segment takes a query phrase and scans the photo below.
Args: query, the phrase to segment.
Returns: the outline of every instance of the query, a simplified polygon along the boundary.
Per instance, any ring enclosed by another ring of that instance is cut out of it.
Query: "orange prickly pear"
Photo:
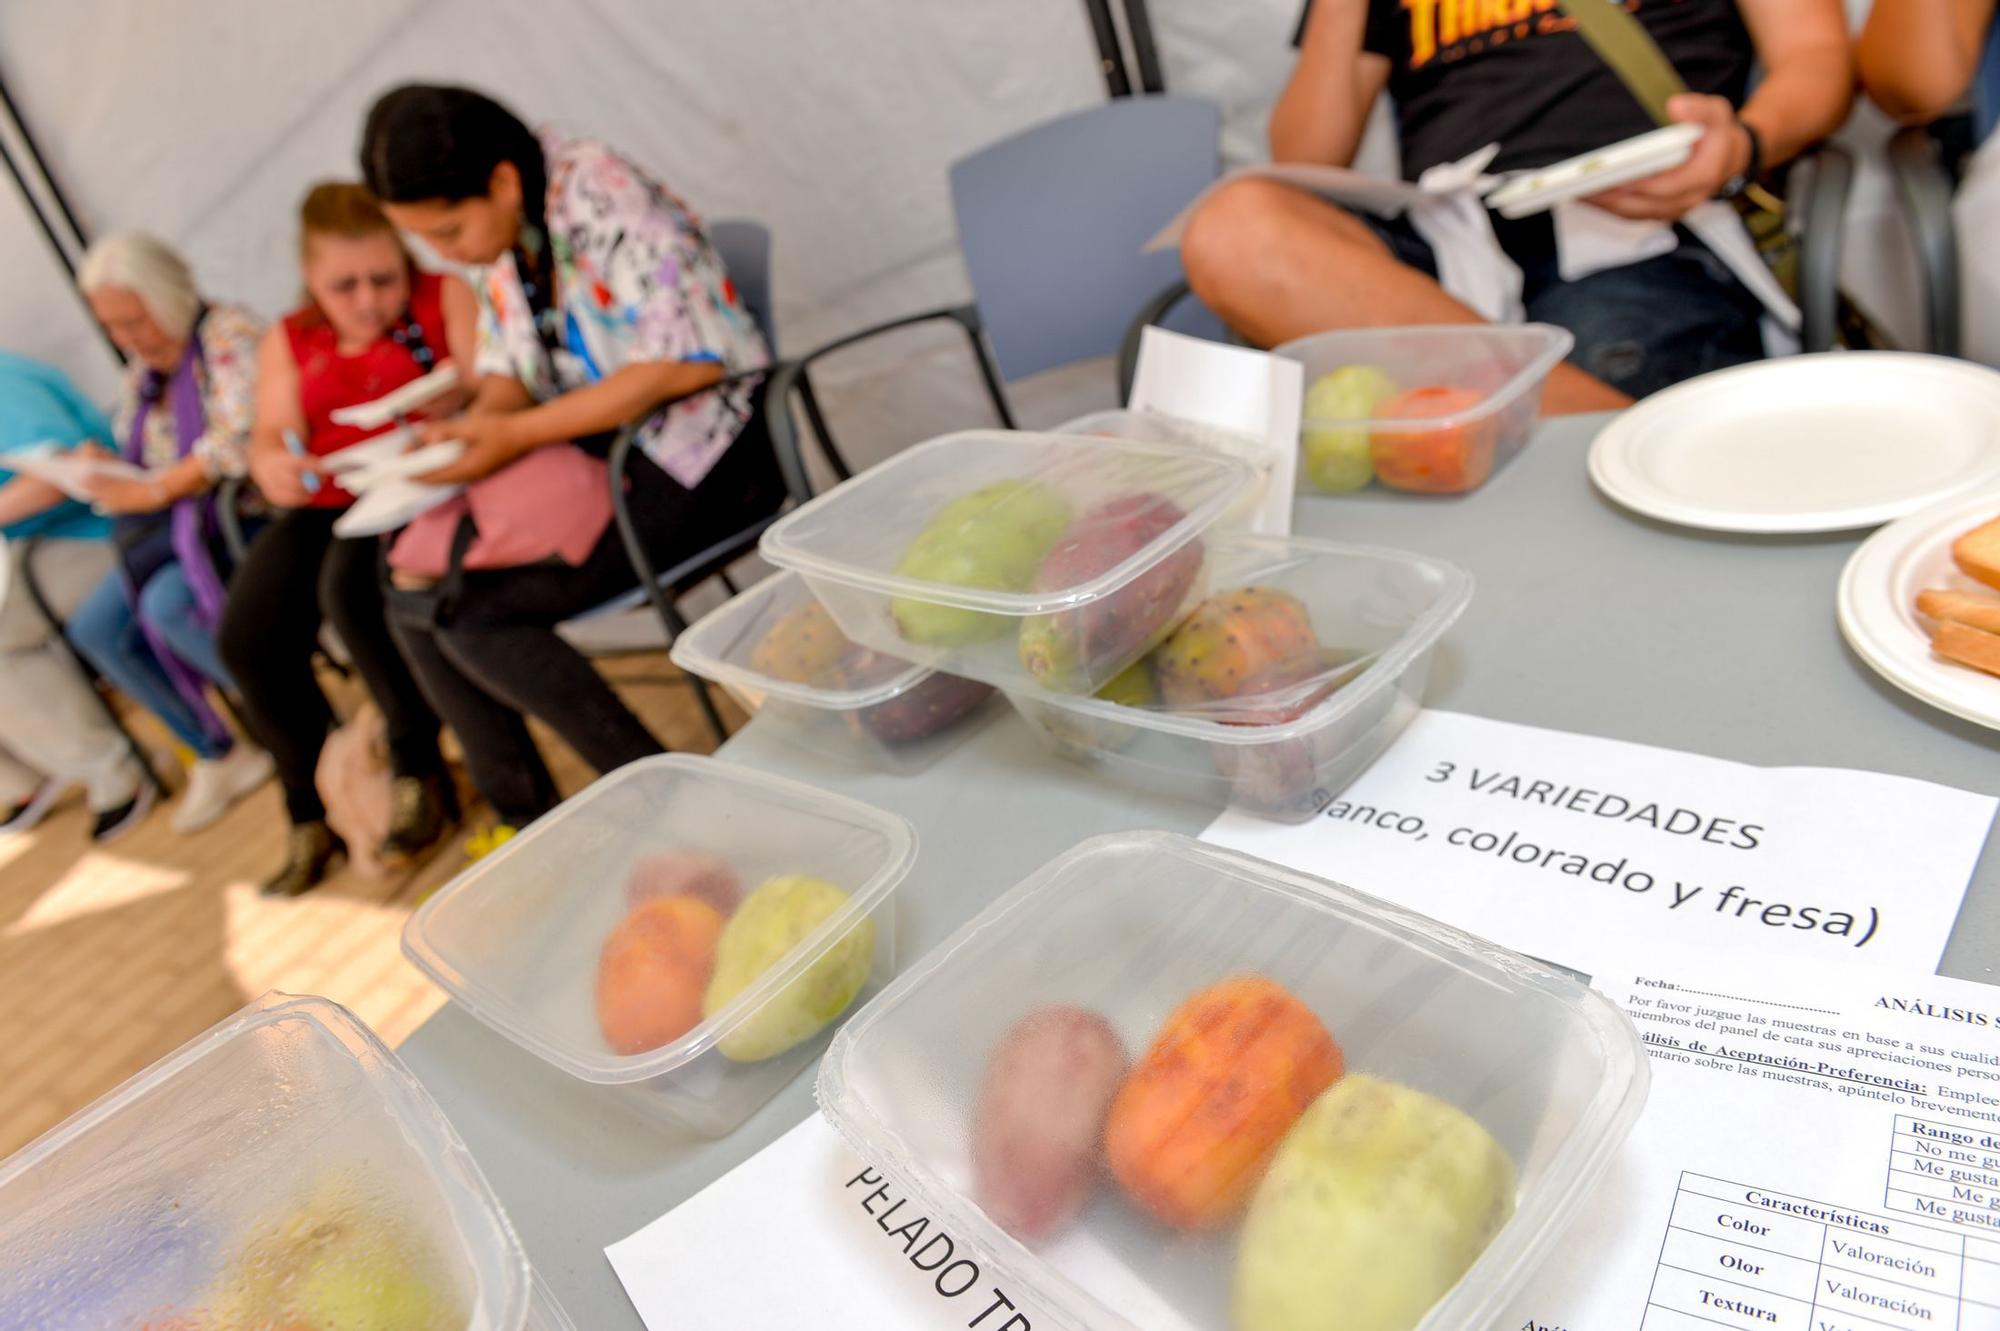
[[[1156,654],[1155,671],[1164,699],[1172,706],[1187,706],[1259,694],[1300,682],[1322,669],[1319,648],[1305,605],[1287,593],[1274,588],[1254,586],[1230,590],[1209,598],[1169,637]]]
[[[1169,629],[1199,577],[1205,560],[1203,546],[1197,538],[1110,595],[1068,610],[1032,617],[1023,625],[1018,648],[1022,663],[1042,686],[1062,692],[1084,692],[1145,652]],[[1035,581],[1038,591],[1071,587],[1111,571],[1184,520],[1187,514],[1176,504],[1157,494],[1135,493],[1117,497],[1083,513],[1043,559]]]
[[[1113,1102],[1105,1128],[1105,1149],[1112,1174],[1133,1202],[1164,1223],[1186,1229],[1212,1228],[1232,1218],[1242,1207],[1280,1141],[1316,1097],[1343,1074],[1343,1053],[1313,1012],[1285,988],[1267,977],[1248,975],[1226,979],[1194,994],[1174,1011],[1126,1079]]]
[[[799,605],[779,619],[751,652],[751,667],[771,677],[794,683],[812,685],[819,683],[851,646],[847,638],[842,634],[828,612],[816,599]]]

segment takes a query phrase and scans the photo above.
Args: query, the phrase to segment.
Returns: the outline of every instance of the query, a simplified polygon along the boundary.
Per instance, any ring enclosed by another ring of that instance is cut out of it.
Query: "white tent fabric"
[[[163,5],[144,0],[0,5],[0,69],[88,228],[147,226],[185,249],[209,291],[275,314],[296,294],[291,212],[309,181],[353,173],[353,151],[364,106],[379,89],[409,78],[466,82],[495,92],[528,118],[606,139],[645,162],[709,216],[756,216],[777,234],[775,300],[781,339],[793,352],[882,318],[966,298],[945,176],[950,161],[1025,126],[1103,99],[1094,48],[1079,0],[1009,0],[1005,5],[918,5],[888,0],[809,5],[757,0],[698,6],[687,0],[346,0],[336,5],[275,5],[249,0]],[[1225,108],[1224,157],[1233,164],[1261,157],[1268,106],[1290,66],[1298,0],[1153,0],[1151,11],[1170,89],[1213,98]],[[902,334],[835,367],[827,377],[828,406],[842,425],[858,410],[859,461],[926,433],[984,419],[976,381],[948,330]],[[59,362],[100,395],[109,390],[110,365],[11,188],[0,190],[0,344]],[[1887,127],[1864,113],[1848,131],[1865,149],[1847,254],[1850,283],[1898,333],[1917,331],[1913,276],[1878,150]],[[1024,414],[1043,423],[1111,398],[1101,366],[1057,395],[1062,405]],[[1388,118],[1378,114],[1364,162],[1387,168]]]

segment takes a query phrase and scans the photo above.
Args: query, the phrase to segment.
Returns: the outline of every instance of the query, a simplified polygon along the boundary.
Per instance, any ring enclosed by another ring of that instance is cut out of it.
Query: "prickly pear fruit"
[[[635,907],[650,899],[686,895],[705,902],[725,917],[733,911],[742,894],[740,881],[732,867],[720,857],[701,851],[664,851],[637,861],[628,874],[625,890],[627,907]]]
[[[724,923],[722,914],[706,902],[690,896],[668,896],[643,901],[613,930],[601,950],[595,988],[596,1013],[605,1041],[619,1055],[633,1055],[671,1043],[698,1025],[703,1016],[702,1000],[713,968]]]
[[[1342,1079],[1317,1099],[1286,1136],[1253,1198],[1241,1235],[1233,1292],[1234,1326],[1242,1331],[1408,1331],[1458,1281],[1512,1214],[1515,1188],[1514,1166],[1488,1132],[1463,1111],[1420,1092],[1361,1073]]]
[[[1311,1010],[1278,983],[1262,976],[1238,976],[1201,990],[1177,1007],[1121,1087],[1108,1119],[1104,1141],[1111,1171],[1133,1202],[1162,1222],[1183,1229],[1212,1228],[1235,1216],[1257,1182],[1266,1161],[1307,1106],[1342,1074],[1343,1060],[1339,1047]]]
[[[1234,589],[1209,597],[1161,646],[1155,657],[1155,670],[1164,699],[1173,706],[1192,706],[1224,699],[1251,696],[1301,682],[1322,669],[1319,648],[1305,605],[1280,589],[1254,586]]]
[[[1069,524],[1070,508],[1060,495],[1036,481],[1006,481],[985,486],[947,504],[915,538],[895,567],[897,575],[943,585],[1006,592],[1028,590],[1043,556]],[[1011,618],[907,597],[894,598],[890,610],[901,636],[915,644],[943,647],[970,645],[1002,635],[1015,623]]]
[[[1073,609],[1029,618],[1022,627],[1018,651],[1023,664],[1042,686],[1061,692],[1087,691],[1107,667],[1137,658],[1164,636],[1200,575],[1204,557],[1203,544],[1196,538],[1112,594]],[[1184,520],[1186,512],[1171,501],[1153,493],[1122,495],[1084,513],[1046,554],[1034,581],[1038,591],[1072,587],[1111,570]]]
[[[897,744],[923,739],[947,729],[984,703],[994,692],[992,686],[943,672],[933,673],[899,695],[855,712],[855,721],[865,732],[886,743]],[[864,688],[909,670],[909,663],[863,648],[855,648],[841,662],[835,673],[843,688]]]
[[[703,1015],[713,1016],[785,956],[847,902],[847,894],[826,881],[802,875],[787,875],[770,879],[748,895],[724,928],[717,948],[714,972],[702,1005]],[[862,917],[800,974],[717,1042],[721,1052],[732,1061],[749,1062],[775,1057],[811,1037],[846,1009],[866,981],[873,964],[876,927],[872,918]]]
[[[1396,395],[1397,387],[1387,374],[1374,366],[1348,365],[1316,379],[1305,394],[1302,411],[1301,452],[1307,477],[1318,490],[1328,493],[1346,493],[1365,487],[1374,476],[1368,422],[1383,402]]]
[[[988,1215],[1015,1236],[1029,1242],[1049,1235],[1080,1211],[1098,1185],[1100,1144],[1106,1114],[1129,1062],[1119,1036],[1099,1013],[1068,1005],[1052,1005],[1034,1009],[1008,1029],[990,1053],[974,1113],[971,1133],[975,1198]]]
[[[1097,691],[1096,698],[1123,706],[1144,708],[1157,705],[1161,699],[1151,657],[1142,657]]]
[[[797,606],[778,620],[751,652],[751,667],[772,678],[811,686],[824,679],[851,645],[823,606],[816,599]]]

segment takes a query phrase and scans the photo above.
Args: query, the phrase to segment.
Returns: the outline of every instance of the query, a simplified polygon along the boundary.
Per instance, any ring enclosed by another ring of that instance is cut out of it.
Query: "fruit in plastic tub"
[[[1014,593],[1028,590],[1046,551],[1061,537],[1071,518],[1069,503],[1048,486],[1032,481],[1002,481],[983,487],[946,504],[910,544],[894,569],[899,576],[956,587]],[[939,647],[967,646],[1002,635],[1015,625],[1008,617],[906,597],[893,598],[890,612],[901,636],[914,644]]]
[[[725,916],[733,911],[742,894],[740,881],[732,867],[720,857],[701,851],[665,851],[647,857],[637,862],[628,874],[625,891],[627,905],[631,908],[651,899],[685,895],[704,901]]]
[[[620,1055],[636,1055],[672,1042],[699,1024],[703,1016],[703,1000],[715,962],[725,917],[710,904],[690,896],[666,896],[640,902],[611,933],[601,949],[595,987],[595,1006],[600,1029],[610,1047]]]
[[[191,1325],[203,1328],[272,1328],[287,1331],[367,1331],[386,1327],[401,1331],[460,1331],[469,1316],[439,1278],[438,1256],[391,1211],[351,1179],[322,1183],[281,1219],[245,1242],[230,1270],[192,1318]]]
[[[1129,1058],[1118,1036],[1102,1015],[1073,1005],[1050,1005],[1033,1010],[1008,1029],[989,1056],[971,1125],[975,1201],[1000,1225],[1021,1240],[1032,1242],[1050,1235],[1081,1211],[1098,1185],[1100,1145],[1108,1108],[1125,1074]]]
[[[1183,1229],[1211,1229],[1233,1218],[1242,1208],[1272,1152],[1309,1104],[1342,1074],[1343,1058],[1338,1045],[1310,1009],[1276,981],[1250,974],[1224,980],[1189,997],[1173,1012],[1120,1088],[1106,1124],[1105,1147],[1111,1171],[1128,1196],[1144,1211],[1166,1224]]]
[[[828,675],[851,645],[824,607],[816,600],[799,605],[778,620],[752,650],[750,662],[755,670],[776,679],[809,686]]]
[[[1246,1331],[1408,1331],[1457,1282],[1512,1214],[1516,1181],[1513,1165],[1486,1129],[1460,1110],[1421,1092],[1362,1073],[1342,1078],[1310,1107],[1285,1138],[1256,1192],[1241,1232],[1233,1292],[1234,1326]]]
[[[1269,692],[1301,681],[1320,671],[1320,649],[1306,607],[1296,598],[1277,588],[1255,586],[1232,589],[1210,597],[1160,646],[1153,662],[1162,697],[1173,706],[1188,706]]]
[[[964,718],[986,701],[994,691],[990,685],[937,671],[895,697],[855,712],[855,723],[866,733],[888,744],[910,743],[940,733]],[[867,688],[909,670],[909,663],[856,646],[841,662],[836,675],[843,688]]]
[[[864,985],[874,962],[875,923],[866,916],[856,921],[796,978],[770,997],[718,1041],[720,1051],[732,1061],[753,1062],[777,1056],[816,1034],[845,1010]],[[785,875],[768,880],[748,895],[724,927],[717,949],[714,972],[703,1001],[703,1016],[713,1016],[787,955],[848,901],[847,894],[826,881],[803,875]]]
[[[1458,493],[1478,487],[1492,474],[1498,433],[1497,419],[1489,414],[1475,421],[1432,428],[1376,428],[1370,435],[1370,451],[1377,479],[1392,488],[1423,493]],[[1415,388],[1382,404],[1378,415],[1385,420],[1413,420],[1457,415],[1476,409],[1485,398],[1473,390],[1437,385]]]
[[[1383,370],[1369,365],[1348,365],[1317,378],[1308,389],[1303,401],[1301,439],[1302,458],[1309,481],[1321,492],[1344,493],[1364,488],[1374,476],[1369,432],[1366,424],[1318,425],[1316,421],[1364,422],[1376,415],[1381,404],[1398,393],[1397,386]]]
[[[1109,663],[1135,659],[1154,645],[1169,628],[1201,575],[1205,551],[1197,538],[1111,594],[1069,610],[1031,617],[1022,626],[1018,649],[1022,664],[1041,686],[1063,692],[1078,692]],[[1117,497],[1083,513],[1043,559],[1034,583],[1035,589],[1052,591],[1076,586],[1112,570],[1183,521],[1187,515],[1177,504],[1155,493],[1134,493]]]

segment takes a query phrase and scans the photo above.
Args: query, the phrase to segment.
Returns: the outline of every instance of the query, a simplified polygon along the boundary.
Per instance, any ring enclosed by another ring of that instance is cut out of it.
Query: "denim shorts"
[[[1720,259],[1689,232],[1677,228],[1680,246],[1670,253],[1592,274],[1571,283],[1559,277],[1552,222],[1542,216],[1510,222],[1495,218],[1496,233],[1503,248],[1522,270],[1525,318],[1566,328],[1576,339],[1568,360],[1623,393],[1639,398],[1697,375],[1763,358],[1762,305]],[[1436,278],[1436,254],[1404,215],[1391,219],[1357,213],[1385,243],[1400,262]]]

